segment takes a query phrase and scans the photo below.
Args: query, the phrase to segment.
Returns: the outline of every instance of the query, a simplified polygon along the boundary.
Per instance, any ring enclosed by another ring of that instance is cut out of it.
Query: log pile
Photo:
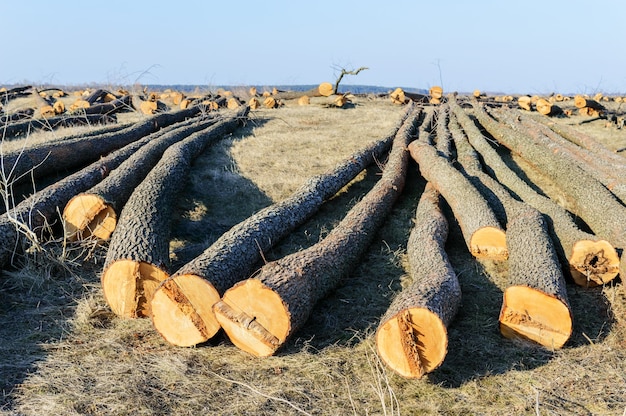
[[[350,275],[403,190],[408,169],[416,169],[427,184],[416,205],[414,221],[406,246],[411,283],[395,297],[385,314],[381,316],[374,338],[381,360],[403,377],[419,378],[439,368],[448,353],[447,330],[461,306],[461,287],[446,252],[449,220],[458,223],[466,249],[478,262],[493,261],[507,264],[509,280],[503,292],[500,314],[494,317],[504,337],[524,340],[552,350],[566,347],[574,325],[566,288],[569,280],[583,288],[607,284],[626,272],[626,163],[623,156],[609,151],[594,139],[553,119],[567,98],[556,94],[546,99],[528,96],[491,100],[479,92],[467,99],[451,94],[444,97],[441,87],[432,87],[427,96],[396,89],[384,98],[407,107],[394,133],[363,148],[328,173],[311,178],[289,198],[261,210],[222,235],[200,255],[170,275],[169,260],[171,205],[193,160],[206,146],[232,132],[246,120],[250,109],[265,107],[277,112],[285,104],[347,107],[351,94],[336,94],[327,82],[307,92],[275,91],[260,94],[255,87],[241,94],[230,91],[194,95],[178,92],[121,94],[98,88],[73,95],[27,87],[0,92],[4,106],[25,98],[37,103],[30,112],[3,114],[4,135],[24,117],[50,124],[58,115],[73,112],[85,117],[132,109],[148,114],[141,121],[123,126],[108,127],[3,155],[3,162],[12,168],[7,179],[14,184],[25,177],[49,176],[63,170],[79,169],[18,203],[8,206],[0,218],[0,265],[6,268],[27,245],[46,239],[62,208],[65,240],[93,237],[109,241],[101,279],[105,299],[113,312],[124,318],[148,317],[166,341],[177,346],[193,346],[212,338],[222,328],[234,345],[255,356],[273,356],[307,321],[315,304],[342,283],[350,285]],[[263,265],[255,272],[263,253],[309,218],[367,166],[386,157],[387,161],[378,182],[325,238],[310,247]],[[568,211],[511,168],[502,157],[504,148],[545,176],[573,202]],[[575,107],[604,111],[604,96],[574,98]],[[444,200],[452,213],[447,217],[442,213]]]

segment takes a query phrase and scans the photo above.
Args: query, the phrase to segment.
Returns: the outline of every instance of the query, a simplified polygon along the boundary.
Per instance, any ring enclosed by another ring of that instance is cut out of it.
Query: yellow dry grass
[[[415,207],[424,183],[413,165],[405,191],[367,253],[342,286],[317,305],[306,326],[273,357],[258,359],[238,350],[222,336],[191,349],[169,346],[153,329],[150,320],[124,320],[113,315],[105,303],[100,288],[101,254],[69,273],[32,258],[28,267],[16,273],[3,272],[0,311],[0,378],[4,395],[0,397],[0,415],[80,414],[85,415],[168,415],[172,414],[275,415],[311,414],[316,415],[503,415],[621,415],[626,409],[626,293],[620,281],[589,290],[567,285],[574,316],[574,334],[563,350],[554,352],[502,338],[498,330],[498,315],[508,273],[506,262],[475,261],[468,252],[453,220],[447,250],[463,287],[463,308],[449,329],[448,356],[440,368],[420,380],[406,380],[388,371],[376,356],[373,335],[379,320],[395,295],[409,283],[405,247]],[[309,177],[326,171],[358,149],[389,134],[404,109],[384,100],[357,97],[353,108],[343,109],[290,105],[277,109],[258,109],[248,125],[205,151],[196,161],[175,212],[172,244],[173,269],[188,261],[235,224],[260,209],[289,195]],[[270,260],[318,242],[377,180],[381,168],[374,165],[325,205],[319,213],[264,256]],[[614,131],[613,139],[626,146],[626,134]]]

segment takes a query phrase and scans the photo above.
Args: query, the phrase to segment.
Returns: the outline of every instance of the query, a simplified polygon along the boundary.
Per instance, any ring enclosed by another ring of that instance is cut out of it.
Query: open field
[[[397,375],[382,363],[375,350],[374,331],[395,296],[410,283],[406,245],[417,203],[426,183],[411,160],[405,189],[362,259],[333,293],[317,304],[306,324],[272,357],[256,358],[236,348],[222,332],[208,342],[188,349],[169,345],[154,329],[150,319],[122,319],[113,314],[104,299],[100,280],[106,249],[92,241],[74,244],[59,240],[45,245],[42,252],[26,255],[18,267],[2,270],[0,280],[0,415],[193,415],[200,414],[249,415],[400,415],[506,415],[621,415],[626,413],[626,290],[620,277],[603,286],[585,289],[567,280],[567,291],[574,323],[572,336],[563,349],[555,351],[502,337],[497,322],[508,277],[507,261],[476,260],[469,252],[449,207],[443,206],[451,228],[446,249],[462,288],[462,307],[448,330],[448,353],[442,366],[418,380],[408,380]],[[253,110],[247,124],[205,150],[194,162],[174,210],[170,246],[171,272],[176,270],[202,252],[230,228],[261,209],[286,198],[312,176],[324,173],[359,149],[392,133],[404,110],[385,97],[357,96],[347,108],[329,108],[318,105],[300,106],[290,102],[281,108]],[[323,239],[379,179],[384,160],[364,171],[308,221],[262,256],[269,262],[312,245]],[[606,120],[575,115],[553,119],[593,136],[613,152],[626,148],[626,130],[606,125]],[[569,198],[518,158],[499,148],[502,157],[546,194],[569,208]],[[57,132],[41,132],[5,145],[7,149],[27,145],[28,140],[44,142],[59,136]],[[120,116],[119,122],[134,121],[143,116],[133,113]],[[611,103],[606,106],[623,115],[622,104]],[[437,107],[425,105],[426,113]]]

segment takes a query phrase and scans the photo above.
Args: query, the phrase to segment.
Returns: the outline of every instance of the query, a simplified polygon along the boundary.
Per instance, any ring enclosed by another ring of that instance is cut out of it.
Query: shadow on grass
[[[254,129],[266,123],[268,119],[256,118],[235,132],[228,138],[209,147],[195,160],[189,176],[175,209],[175,219],[172,225],[172,240],[178,240],[184,243],[173,248],[174,256],[171,267],[172,272],[199,255],[229,229],[258,211],[272,204],[272,200],[251,181],[239,174],[237,167],[230,154],[230,149],[234,143],[252,135]]]

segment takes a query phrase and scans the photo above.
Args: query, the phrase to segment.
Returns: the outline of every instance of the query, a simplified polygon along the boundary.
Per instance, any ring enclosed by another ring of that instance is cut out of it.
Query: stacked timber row
[[[106,258],[101,281],[105,297],[113,312],[120,316],[129,318],[150,316],[150,300],[158,285],[168,277],[166,269],[169,262],[169,245],[171,206],[186,175],[192,160],[211,142],[220,139],[237,128],[244,120],[249,110],[247,105],[230,114],[204,130],[198,131],[182,141],[173,145],[165,151],[157,164],[133,192],[121,212],[115,232],[112,236]]]
[[[312,177],[290,197],[264,209],[232,228],[201,254],[164,281],[157,289],[151,302],[152,320],[157,331],[170,343],[181,346],[191,346],[205,341],[214,336],[220,327],[212,308],[225,292],[236,283],[248,277],[261,259],[262,254],[315,213],[324,202],[336,194],[364,169],[376,160],[381,160],[390,147],[397,130],[412,108],[408,107],[395,131],[389,136],[370,145],[354,154],[328,173]]]
[[[394,300],[381,320],[375,336],[378,353],[383,361],[398,374],[408,378],[419,378],[440,366],[447,353],[447,328],[459,309],[461,301],[461,289],[456,275],[449,261],[444,248],[448,233],[448,223],[440,208],[440,195],[429,182],[420,199],[414,219],[415,225],[411,232],[407,245],[407,255],[409,259],[412,284],[401,292]]]
[[[541,146],[536,146],[524,131],[515,129],[493,119],[480,104],[473,102],[476,117],[482,126],[499,142],[510,150],[526,160],[547,176],[567,194],[575,204],[573,208],[576,214],[586,222],[596,235],[606,240],[620,251],[626,249],[626,207],[601,183],[589,173],[570,161],[551,152],[546,152]],[[626,274],[626,256],[622,255],[620,263],[620,274]]]
[[[233,343],[243,350],[257,356],[270,356],[306,322],[315,304],[337,286],[342,278],[354,265],[374,237],[376,231],[386,217],[404,186],[408,158],[407,145],[413,139],[419,111],[414,111],[407,119],[396,136],[381,178],[368,194],[350,210],[343,220],[320,242],[306,249],[266,264],[255,276],[237,284],[226,292],[220,301],[213,306],[218,321]]]
[[[513,192],[525,202],[537,209],[549,218],[552,225],[550,229],[559,254],[575,282],[583,286],[591,286],[606,283],[616,277],[619,271],[619,257],[614,247],[607,241],[579,229],[571,215],[563,208],[552,200],[538,193],[507,166],[495,149],[490,145],[474,122],[460,106],[451,98],[449,102],[456,117],[473,148],[478,152],[497,180]]]

